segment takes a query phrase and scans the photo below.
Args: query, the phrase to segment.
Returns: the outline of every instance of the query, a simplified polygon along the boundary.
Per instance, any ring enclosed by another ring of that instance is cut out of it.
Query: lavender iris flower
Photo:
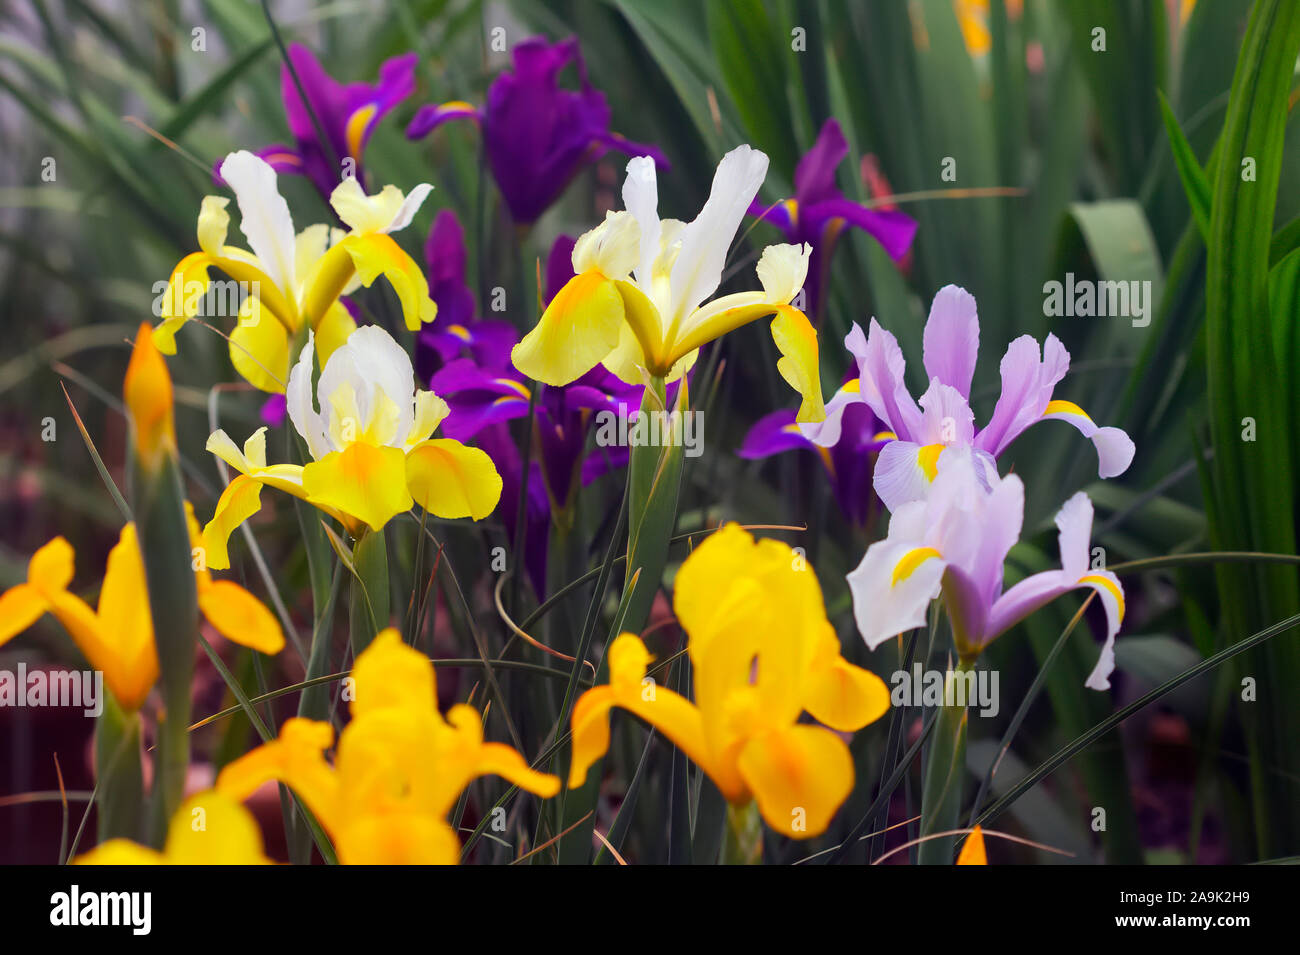
[[[917,226],[914,219],[896,210],[872,209],[844,197],[835,183],[835,169],[848,154],[848,146],[837,120],[829,118],[823,126],[815,144],[799,161],[795,174],[795,195],[770,206],[755,199],[748,212],[778,227],[792,244],[811,244],[813,250],[809,265],[810,285],[805,290],[809,300],[805,311],[818,318],[819,304],[825,294],[830,258],[841,231],[846,226],[860,228],[875,238],[896,262],[903,259],[911,245]]]
[[[987,486],[997,474],[995,459],[1028,427],[1042,420],[1066,420],[1094,443],[1099,459],[1099,477],[1110,478],[1125,472],[1134,457],[1134,443],[1122,429],[1098,426],[1077,403],[1053,398],[1053,390],[1069,370],[1069,354],[1059,340],[1049,333],[1042,349],[1034,338],[1024,334],[1010,343],[1001,362],[1002,391],[989,422],[977,432],[968,399],[979,347],[979,329],[975,299],[963,289],[950,285],[936,293],[923,335],[923,358],[930,385],[917,404],[904,385],[905,360],[896,339],[873,319],[867,336],[856,323],[844,343],[858,362],[857,386],[842,390],[827,404],[825,421],[799,427],[819,447],[833,447],[839,442],[845,408],[864,402],[888,428],[893,438],[881,449],[874,474],[874,488],[891,513],[906,503],[927,497],[943,456],[952,448],[970,448],[974,467]]]
[[[926,610],[931,600],[942,595],[952,626],[956,651],[964,658],[973,659],[994,639],[1036,610],[1072,589],[1093,589],[1099,596],[1107,618],[1107,635],[1097,663],[1085,684],[1092,689],[1107,690],[1114,665],[1114,641],[1125,612],[1124,590],[1114,572],[1089,566],[1093,505],[1082,491],[1069,498],[1057,515],[1061,569],[1034,574],[1003,591],[1003,569],[1008,552],[1019,539],[1023,521],[1024,487],[1018,476],[981,473],[973,448],[945,450],[928,497],[903,504],[893,512],[887,538],[872,545],[858,567],[848,575],[857,625],[866,643],[873,649],[896,634],[926,625]]]
[[[446,364],[461,358],[470,358],[476,366],[491,371],[509,368],[510,351],[518,337],[513,325],[507,321],[478,319],[474,294],[465,281],[467,259],[463,230],[454,212],[444,209],[437,216],[427,239],[425,250],[430,298],[437,304],[437,314],[434,321],[422,327],[417,335],[414,366],[417,376],[425,381]]]
[[[576,37],[552,45],[542,36],[521,41],[513,48],[513,71],[501,73],[489,87],[486,105],[482,110],[462,101],[421,106],[407,129],[408,139],[420,139],[445,122],[456,119],[474,119],[481,125],[488,165],[516,224],[531,225],[556,201],[576,174],[611,148],[632,156],[650,155],[661,168],[669,164],[659,149],[630,141],[610,130],[610,111],[604,95],[590,84]],[[559,75],[570,62],[576,64],[581,89],[569,90],[559,86]]]
[[[444,435],[464,442],[473,439],[491,456],[503,480],[502,513],[508,536],[514,537],[523,460],[507,426],[510,421],[527,417],[533,407],[533,428],[539,451],[529,470],[525,507],[526,540],[524,562],[538,596],[545,594],[547,541],[552,515],[571,506],[578,490],[605,474],[625,466],[630,453],[626,446],[599,447],[588,452],[588,440],[600,412],[621,416],[640,407],[643,387],[628,385],[600,366],[563,388],[530,383],[508,362],[518,334],[510,323],[476,320],[473,294],[463,284],[464,253],[459,226],[443,215],[436,221],[429,240],[431,296],[439,305],[439,319],[423,331],[417,346],[417,368],[424,362],[435,367],[429,378],[430,389],[446,401],[451,412],[441,427]],[[547,263],[547,300],[572,277],[573,238],[561,235],[552,246]],[[444,314],[459,320],[443,326]],[[541,388],[534,403],[530,387]]]

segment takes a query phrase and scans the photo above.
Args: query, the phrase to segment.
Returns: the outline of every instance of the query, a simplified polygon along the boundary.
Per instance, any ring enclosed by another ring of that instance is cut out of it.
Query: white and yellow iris
[[[230,222],[226,197],[208,196],[202,202],[197,231],[200,250],[185,257],[173,270],[162,305],[163,322],[153,330],[154,341],[163,353],[175,354],[175,333],[197,314],[209,286],[209,268],[216,267],[240,285],[239,321],[230,336],[230,357],[238,373],[256,387],[271,393],[284,393],[294,340],[304,328],[312,330],[323,364],[357,327],[340,298],[384,275],[397,293],[407,327],[414,331],[437,313],[420,268],[389,235],[407,226],[433,187],[421,183],[407,196],[391,184],[374,196],[366,196],[356,178],[344,178],[331,196],[331,205],[350,232],[317,223],[296,233],[287,203],[278,191],[276,171],[260,157],[242,150],[226,157],[219,171],[234,193],[241,215],[240,227],[252,252],[225,243]]]
[[[310,337],[288,379],[287,412],[314,460],[304,466],[266,463],[265,427],[252,434],[241,450],[222,429],[210,435],[206,448],[240,473],[221,495],[213,518],[202,531],[209,567],[228,567],[227,539],[234,528],[260,509],[261,486],[271,486],[303,499],[340,521],[355,538],[367,528],[379,531],[391,518],[418,503],[437,517],[482,519],[496,508],[503,481],[486,453],[451,439],[434,439],[433,433],[449,411],[445,402],[431,391],[416,390],[410,357],[381,327],[359,327],[325,364],[313,397],[313,347]]]
[[[730,294],[708,301],[721,283],[728,248],[767,171],[767,155],[744,145],[727,154],[717,168],[708,201],[692,223],[658,218],[655,167],[649,156],[630,160],[622,192],[626,211],[609,212],[603,224],[583,235],[575,245],[572,259],[575,275],[552,300],[535,328],[512,350],[514,365],[527,376],[550,385],[567,385],[600,363],[627,383],[642,384],[644,372],[672,382],[690,369],[700,347],[749,322],[774,314],[771,331],[780,353],[777,370],[802,397],[798,421],[819,421],[824,414],[818,369],[817,335],[805,315],[790,303],[805,283],[811,246],[777,245],[766,247],[756,268],[763,290]]]

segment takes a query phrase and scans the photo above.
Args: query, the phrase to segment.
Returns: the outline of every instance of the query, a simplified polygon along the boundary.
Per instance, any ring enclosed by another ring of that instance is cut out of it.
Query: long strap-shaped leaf
[[[1213,185],[1207,260],[1206,311],[1207,378],[1213,448],[1207,509],[1215,548],[1295,553],[1295,439],[1289,417],[1289,393],[1296,356],[1275,354],[1272,321],[1295,322],[1296,316],[1271,316],[1268,283],[1270,242],[1282,162],[1289,93],[1300,42],[1300,6],[1290,0],[1259,0],[1252,11],[1234,76]],[[1264,682],[1261,703],[1243,711],[1252,752],[1254,795],[1261,854],[1280,854],[1300,839],[1300,809],[1286,794],[1271,791],[1259,769],[1261,752],[1278,753],[1284,772],[1300,773],[1300,752],[1290,743],[1300,735],[1300,712],[1289,697],[1300,676],[1300,642],[1280,641],[1246,666]],[[1248,567],[1223,565],[1217,569],[1222,609],[1221,634],[1250,632],[1300,609],[1300,591],[1294,571],[1280,566]]]
[[[1295,614],[1219,652],[1182,672],[1116,712],[1068,744],[1020,780],[1003,795],[975,818],[975,825],[986,826],[1023,794],[1074,756],[1138,711],[1193,679],[1206,673],[1235,656],[1262,644],[1271,638],[1300,624],[1300,614]]]

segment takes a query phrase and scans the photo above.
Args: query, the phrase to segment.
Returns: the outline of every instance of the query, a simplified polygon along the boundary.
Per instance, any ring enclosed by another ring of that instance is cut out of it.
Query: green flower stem
[[[933,833],[950,831],[958,827],[965,773],[965,755],[967,728],[967,703],[964,692],[954,687],[954,681],[974,669],[973,660],[962,659],[955,670],[945,674],[945,699],[940,708],[926,761],[922,790],[920,837],[924,840],[918,848],[918,863],[925,865],[947,865],[952,863],[956,837],[925,838]],[[952,705],[946,705],[951,691]]]
[[[384,531],[364,531],[353,548],[353,562],[355,570],[350,589],[350,623],[351,643],[354,655],[359,657],[381,629],[387,626],[390,618],[390,592],[386,543]]]
[[[640,573],[638,584],[627,605],[623,626],[626,631],[639,633],[644,629],[666,565],[669,543],[675,524],[683,461],[683,449],[680,444],[672,443],[665,446],[644,444],[630,448],[629,473],[629,524],[625,588],[636,573]],[[642,415],[660,413],[666,409],[666,387],[663,378],[654,378],[645,393],[641,408]],[[687,388],[683,378],[679,392],[677,410],[684,414],[688,411]]]
[[[152,844],[161,847],[171,818],[183,798],[190,753],[188,727],[191,720],[191,692],[198,627],[197,593],[189,533],[185,515],[179,465],[175,456],[165,456],[150,469],[136,453],[131,456],[131,502],[144,564],[159,665],[163,710],[158,729],[150,833]]]
[[[763,827],[756,801],[752,800],[743,807],[728,805],[721,860],[725,865],[750,865],[761,864]]]
[[[111,694],[105,694],[103,711],[97,719],[95,739],[96,797],[99,842],[114,838],[123,838],[140,841],[143,835],[144,811],[144,794],[141,753],[141,726],[139,713],[125,713]]]

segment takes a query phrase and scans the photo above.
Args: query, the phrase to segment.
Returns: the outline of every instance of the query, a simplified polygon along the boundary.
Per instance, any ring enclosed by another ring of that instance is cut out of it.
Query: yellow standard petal
[[[143,846],[124,838],[116,838],[103,843],[73,860],[73,865],[114,866],[165,865],[168,861],[163,854]]]
[[[302,473],[303,488],[310,502],[332,508],[367,525],[378,532],[392,517],[411,508],[414,502],[408,489],[406,457],[400,449],[357,441],[349,445],[342,452],[331,452],[321,459],[304,466]]]
[[[419,444],[407,454],[405,461],[406,482],[412,498],[433,515],[446,519],[469,517],[479,521],[493,512],[500,498],[503,482],[490,457],[482,450],[468,447],[453,439],[433,439]]]
[[[213,789],[190,796],[179,808],[170,823],[164,851],[165,862],[174,865],[266,865],[274,863],[265,855],[261,833],[252,814],[238,802]]]
[[[433,669],[427,658],[404,643],[397,629],[390,627],[380,632],[362,654],[357,657],[353,671],[355,695],[349,707],[354,720],[385,709],[409,707],[434,713],[437,709],[436,686]]]
[[[225,767],[218,777],[215,789],[229,798],[242,802],[267,781],[280,781],[292,788],[327,830],[333,833],[340,814],[340,793],[337,775],[322,754],[334,741],[333,727],[328,723],[294,717],[284,723],[277,738],[254,749]]]

